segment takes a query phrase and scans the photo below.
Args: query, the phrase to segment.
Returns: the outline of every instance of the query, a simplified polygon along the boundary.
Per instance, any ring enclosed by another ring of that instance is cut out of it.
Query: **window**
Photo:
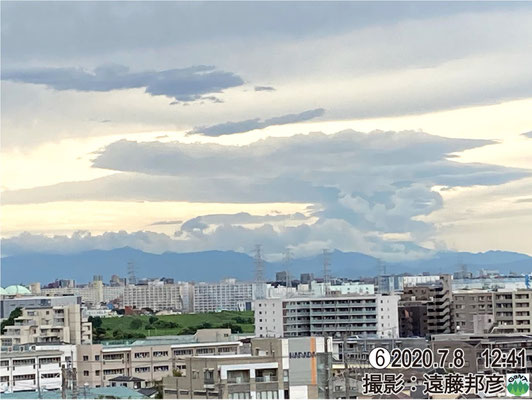
[[[84,355],[83,357],[83,361],[89,361],[89,356],[88,355]]]
[[[153,370],[155,371],[153,372],[156,372],[169,371],[169,367],[168,365],[164,365],[162,366],[154,366]]]
[[[96,370],[95,373],[96,376],[100,376],[100,370]]]
[[[89,377],[89,371],[85,370],[83,371],[83,375],[87,377],[88,375]]]
[[[100,356],[99,355],[95,355],[95,361],[99,361],[100,360]]]

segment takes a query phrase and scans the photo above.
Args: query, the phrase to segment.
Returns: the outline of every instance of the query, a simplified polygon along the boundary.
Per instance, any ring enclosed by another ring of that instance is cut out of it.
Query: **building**
[[[17,308],[37,308],[41,307],[43,308],[75,304],[81,304],[82,300],[80,296],[49,297],[43,296],[25,296],[23,297],[3,297],[0,301],[0,315],[1,319],[8,318],[12,312]]]
[[[404,286],[403,292],[399,305],[400,337],[429,335],[444,333],[450,333],[453,331],[452,316],[452,279],[450,275],[440,275],[438,282],[421,283],[411,286]]]
[[[330,392],[329,384],[332,361],[330,350],[330,338],[310,338],[251,339],[251,354],[242,354],[234,356],[195,356],[186,360],[186,370],[188,374],[184,377],[174,376],[163,378],[164,398],[218,398],[241,399],[329,398]]]
[[[453,317],[454,331],[459,332],[480,334],[485,333],[489,333],[495,324],[495,313],[494,308],[495,292],[486,290],[457,290],[453,292]]]
[[[399,319],[399,325],[400,337],[404,338],[413,337],[424,337],[429,335],[428,328],[428,301],[407,301],[409,302],[400,303],[398,307]]]
[[[465,366],[459,372],[463,374],[472,373],[480,373],[493,372],[491,368],[486,368],[485,361],[485,356],[481,353],[487,349],[500,349],[505,356],[512,349],[520,350],[524,348],[526,353],[526,365],[524,369],[519,368],[513,369],[504,368],[495,370],[501,373],[529,372],[532,365],[532,335],[522,334],[471,334],[457,333],[455,334],[448,334],[434,335],[431,339],[431,347],[436,355],[438,349],[449,349],[451,353],[456,349],[462,349],[464,353]],[[452,358],[448,360],[452,363]]]
[[[254,298],[254,284],[247,282],[240,282],[233,279],[226,279],[216,283],[208,283],[202,282],[194,285],[194,297],[193,295],[194,312],[209,312],[227,310],[233,311],[242,310],[251,310],[252,305]]]
[[[378,295],[371,295],[333,296],[323,297],[296,297],[284,299],[263,299],[255,301],[255,332],[257,336],[262,337],[325,336],[365,336],[398,337],[398,320],[397,305],[400,297],[396,295]]]
[[[532,333],[532,289],[520,289],[510,290],[504,289],[495,291],[487,290],[458,290],[453,293],[453,318],[456,331],[468,333]]]
[[[183,307],[181,288],[181,284],[166,283],[162,280],[150,280],[146,284],[138,285],[129,285],[124,288],[123,303],[123,307],[130,307],[139,309],[148,308],[154,311],[167,310],[172,310],[181,311]]]
[[[56,297],[69,296],[80,296],[83,303],[90,306],[97,306],[103,303],[107,303],[122,298],[124,294],[124,286],[112,286],[104,285],[103,282],[98,280],[99,281],[94,281],[86,285],[77,287],[63,287],[41,288],[39,293],[44,296]]]
[[[68,305],[45,307],[26,307],[22,309],[22,315],[15,319],[14,325],[5,327],[5,332],[0,338],[2,346],[13,346],[32,343],[68,343],[73,344],[92,343],[92,324],[82,318],[79,304],[70,304]]]
[[[111,385],[114,379],[121,376],[133,376],[148,382],[160,381],[163,377],[184,371],[186,359],[192,356],[201,355],[232,355],[239,354],[242,344],[237,336],[231,334],[230,329],[208,329],[199,331],[194,335],[167,336],[117,344],[82,344],[77,347],[79,363],[78,370],[78,381],[81,386],[86,383],[91,387],[103,387]]]
[[[503,290],[494,292],[494,303],[495,323],[492,332],[497,333],[532,333],[532,289],[518,289],[516,290]]]
[[[26,345],[8,349],[2,349],[2,355],[0,363],[0,392],[11,392],[45,390],[57,390],[62,388],[62,381],[61,377],[62,367],[70,367],[76,363],[75,346],[67,345],[44,346],[38,345]]]
[[[338,284],[324,284],[323,282],[319,282],[313,281],[310,286],[310,294],[314,296],[337,295],[369,294],[375,294],[375,285],[366,283],[358,282],[342,282]]]

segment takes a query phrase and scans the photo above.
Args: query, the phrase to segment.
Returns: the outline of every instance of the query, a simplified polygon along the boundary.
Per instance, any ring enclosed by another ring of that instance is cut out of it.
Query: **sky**
[[[279,259],[288,248],[297,257],[319,254],[324,248],[361,252],[390,261],[420,259],[441,251],[472,251],[505,250],[532,254],[532,3],[522,2],[79,2],[1,2],[2,27],[1,142],[2,256],[39,252],[64,254],[94,249],[110,249],[128,246],[154,253],[173,251],[234,250],[250,253],[259,242],[270,259]]]

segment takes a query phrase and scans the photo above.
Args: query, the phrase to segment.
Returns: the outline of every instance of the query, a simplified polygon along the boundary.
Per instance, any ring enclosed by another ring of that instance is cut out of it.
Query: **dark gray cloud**
[[[522,135],[528,138],[531,138],[532,140],[532,131],[524,133]]]
[[[178,225],[182,224],[183,221],[179,220],[174,220],[172,221],[157,221],[153,223],[152,223],[148,226],[152,226],[169,225]]]
[[[187,134],[200,134],[213,137],[247,132],[252,130],[265,128],[269,126],[290,124],[307,121],[322,116],[326,110],[319,108],[317,109],[309,110],[296,114],[289,114],[277,117],[270,118],[262,121],[258,118],[235,122],[228,122],[206,127],[196,127]]]
[[[60,59],[113,54],[124,50],[135,51],[167,46],[176,43],[186,45],[195,44],[201,41],[212,41],[213,36],[222,40],[252,38],[256,37],[262,40],[269,35],[279,36],[282,40],[330,34],[368,26],[392,24],[409,19],[424,19],[473,11],[478,12],[529,7],[525,4],[495,2],[478,4],[462,3],[361,3],[291,2],[287,3],[251,2],[226,3],[206,2],[134,2],[130,3],[100,2],[66,2],[46,3],[2,2],[2,48],[3,62],[18,62],[37,58]]]
[[[274,91],[277,90],[273,87],[269,86],[255,86],[254,90],[258,92],[263,91]]]
[[[199,232],[203,234],[203,231],[213,225],[237,225],[258,224],[262,224],[287,221],[303,221],[308,218],[302,213],[287,214],[263,215],[253,215],[246,212],[240,212],[242,213],[230,214],[212,214],[199,216],[184,222],[182,226],[178,232],[176,232],[176,236],[181,236],[185,234],[195,233]]]
[[[104,92],[114,90],[138,88],[145,88],[146,93],[154,96],[161,95],[168,96],[180,102],[193,101],[201,98],[212,99],[216,97],[206,95],[214,93],[220,93],[225,89],[242,85],[244,81],[238,76],[230,72],[218,71],[212,66],[200,65],[186,68],[154,71],[131,72],[129,68],[121,65],[102,65],[90,72],[80,68],[36,68],[20,69],[3,71],[2,80],[45,85],[56,90],[68,90]]]

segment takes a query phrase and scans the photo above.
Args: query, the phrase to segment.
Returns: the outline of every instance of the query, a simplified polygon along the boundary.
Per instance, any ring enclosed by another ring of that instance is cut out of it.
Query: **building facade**
[[[26,345],[6,350],[2,348],[2,356],[0,362],[0,392],[12,392],[44,390],[59,390],[62,386],[62,381],[61,377],[62,369],[70,367],[76,363],[76,357],[75,346],[71,345],[54,345],[50,346],[42,345]]]
[[[22,315],[15,319],[15,324],[11,326],[6,326],[4,334],[0,338],[2,346],[13,346],[34,343],[68,343],[73,344],[92,343],[92,324],[82,318],[79,304],[69,304],[71,305],[32,308],[28,307],[22,309]]]
[[[214,283],[208,283],[202,282],[194,285],[194,297],[193,295],[194,312],[209,312],[227,310],[233,311],[250,309],[254,298],[254,284],[247,282],[240,282],[233,279],[225,279],[220,282]]]
[[[183,377],[167,377],[163,379],[164,398],[216,398],[245,399],[330,398],[330,376],[332,361],[330,350],[330,338],[310,338],[251,339],[251,353],[234,356],[197,356],[187,359],[186,364],[187,375]]]
[[[167,283],[160,281],[151,281],[144,285],[129,285],[124,288],[124,293],[122,305],[138,309],[147,308],[157,311],[164,310],[168,310],[183,311],[183,305],[181,289],[181,284]]]
[[[105,387],[111,385],[112,379],[122,376],[133,376],[149,382],[157,381],[176,372],[183,374],[186,359],[192,356],[207,355],[232,355],[239,354],[242,343],[227,329],[215,329],[211,330],[200,330],[193,336],[188,335],[163,337],[156,339],[137,340],[131,343],[106,345],[105,344],[81,345],[77,348],[80,363],[78,369],[78,382],[82,385],[86,383],[91,387]]]
[[[255,332],[258,337],[328,336],[365,336],[398,337],[398,322],[397,305],[400,297],[396,295],[377,295],[338,296],[277,299],[263,299],[255,301]]]
[[[441,275],[438,281],[429,283],[424,282],[411,286],[404,286],[399,305],[399,321],[401,322],[400,333],[402,337],[426,335],[449,333],[453,332],[452,313],[452,277],[449,275]],[[410,328],[411,323],[415,327]],[[422,324],[416,328],[416,324]],[[418,321],[421,316],[422,320]]]

